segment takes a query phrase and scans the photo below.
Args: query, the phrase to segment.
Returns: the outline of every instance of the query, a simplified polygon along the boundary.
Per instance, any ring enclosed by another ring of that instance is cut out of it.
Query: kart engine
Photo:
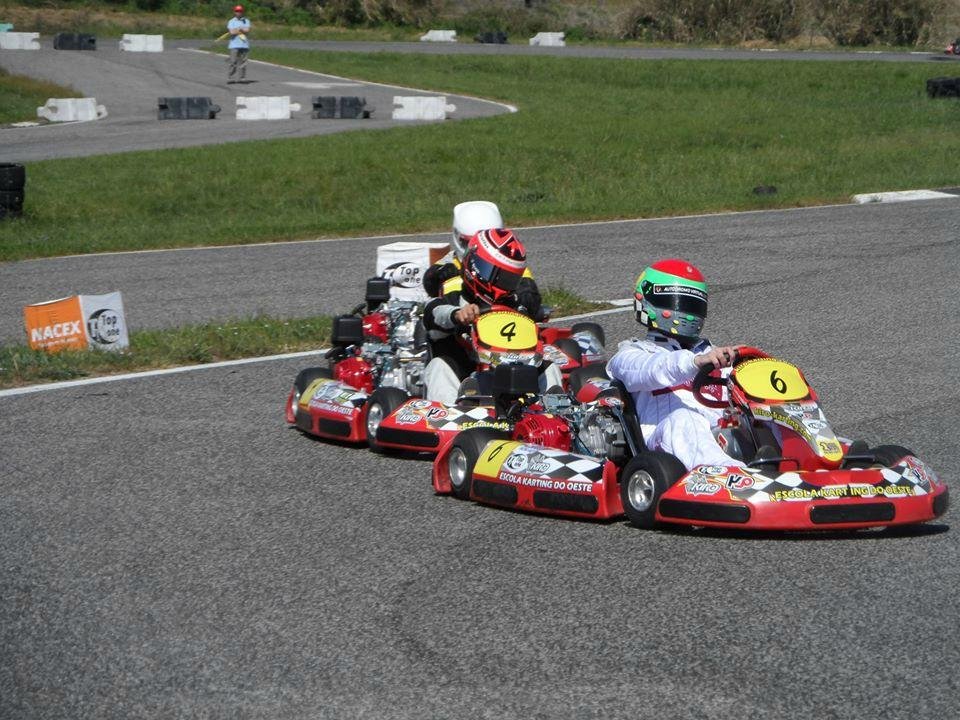
[[[388,325],[389,329],[388,342],[367,341],[363,344],[362,355],[371,366],[378,379],[377,386],[398,387],[413,395],[421,395],[422,386],[421,376],[425,365],[426,345],[418,336],[417,330],[420,320],[420,306],[416,302],[396,300],[389,300],[380,310],[389,320]]]
[[[587,453],[596,457],[612,457],[620,455],[625,444],[623,427],[619,419],[612,414],[607,408],[599,407],[587,411],[579,424],[577,439],[583,446]]]

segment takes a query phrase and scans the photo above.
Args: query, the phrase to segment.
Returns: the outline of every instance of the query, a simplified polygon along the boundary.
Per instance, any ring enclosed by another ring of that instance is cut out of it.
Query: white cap
[[[453,224],[454,250],[461,260],[466,251],[466,240],[482,230],[503,227],[503,221],[498,206],[492,202],[480,200],[458,203],[453,210]]]

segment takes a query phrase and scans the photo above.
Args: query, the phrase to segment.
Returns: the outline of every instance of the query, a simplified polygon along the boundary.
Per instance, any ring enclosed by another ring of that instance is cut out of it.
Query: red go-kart
[[[606,398],[578,405],[554,416],[569,422],[571,443],[544,444],[487,429],[460,434],[436,459],[433,474],[434,489],[491,504],[551,514],[606,519],[625,513],[633,525],[643,528],[666,524],[789,531],[861,528],[926,522],[942,515],[948,507],[948,489],[931,468],[905,448],[886,444],[871,449],[861,442],[852,443],[835,436],[820,407],[817,396],[797,367],[752,348],[743,348],[730,374],[721,377],[704,368],[693,382],[693,392],[702,404],[726,409],[717,438],[728,454],[748,465],[700,466],[688,472],[673,455],[646,449],[627,394]],[[728,400],[717,400],[707,394],[712,385],[725,387]]]

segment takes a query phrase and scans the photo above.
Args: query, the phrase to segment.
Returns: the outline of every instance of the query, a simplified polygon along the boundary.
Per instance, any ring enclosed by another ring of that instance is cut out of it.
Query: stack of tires
[[[7,217],[16,217],[21,214],[24,199],[25,169],[22,165],[11,163],[0,163],[0,219]]]

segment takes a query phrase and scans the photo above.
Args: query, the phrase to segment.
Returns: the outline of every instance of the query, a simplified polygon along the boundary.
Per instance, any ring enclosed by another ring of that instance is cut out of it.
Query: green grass
[[[476,196],[496,201],[510,224],[656,216],[737,209],[798,206],[846,200],[855,192],[958,185],[957,169],[948,159],[960,155],[960,102],[926,98],[923,83],[933,71],[925,65],[860,62],[617,61],[597,59],[316,53],[260,49],[257,58],[341,75],[487,97],[518,105],[520,113],[483,119],[327,136],[31,163],[23,218],[0,225],[0,260],[87,252],[445,229],[453,204]],[[777,195],[754,196],[753,187],[776,185]]]
[[[31,350],[25,346],[0,346],[0,387],[6,387],[160,368],[315,349],[323,346],[329,341],[331,322],[329,317],[321,316],[291,320],[282,320],[264,317],[192,326],[170,330],[156,330],[133,332],[130,336],[130,347],[124,351],[114,352],[92,350],[69,351],[53,354]]]
[[[9,74],[0,67],[0,124],[5,124],[23,121],[37,121],[37,108],[43,106],[48,98],[80,97],[80,94],[72,89],[22,76]]]
[[[69,351],[53,354],[32,350],[25,346],[0,346],[0,388],[162,368],[317,349],[326,345],[330,340],[331,318],[324,316],[287,320],[262,316],[254,318],[191,326],[175,329],[131,332],[129,348],[118,353],[94,350]],[[544,304],[553,307],[553,318],[609,308],[608,304],[589,301],[561,287],[543,291]]]

